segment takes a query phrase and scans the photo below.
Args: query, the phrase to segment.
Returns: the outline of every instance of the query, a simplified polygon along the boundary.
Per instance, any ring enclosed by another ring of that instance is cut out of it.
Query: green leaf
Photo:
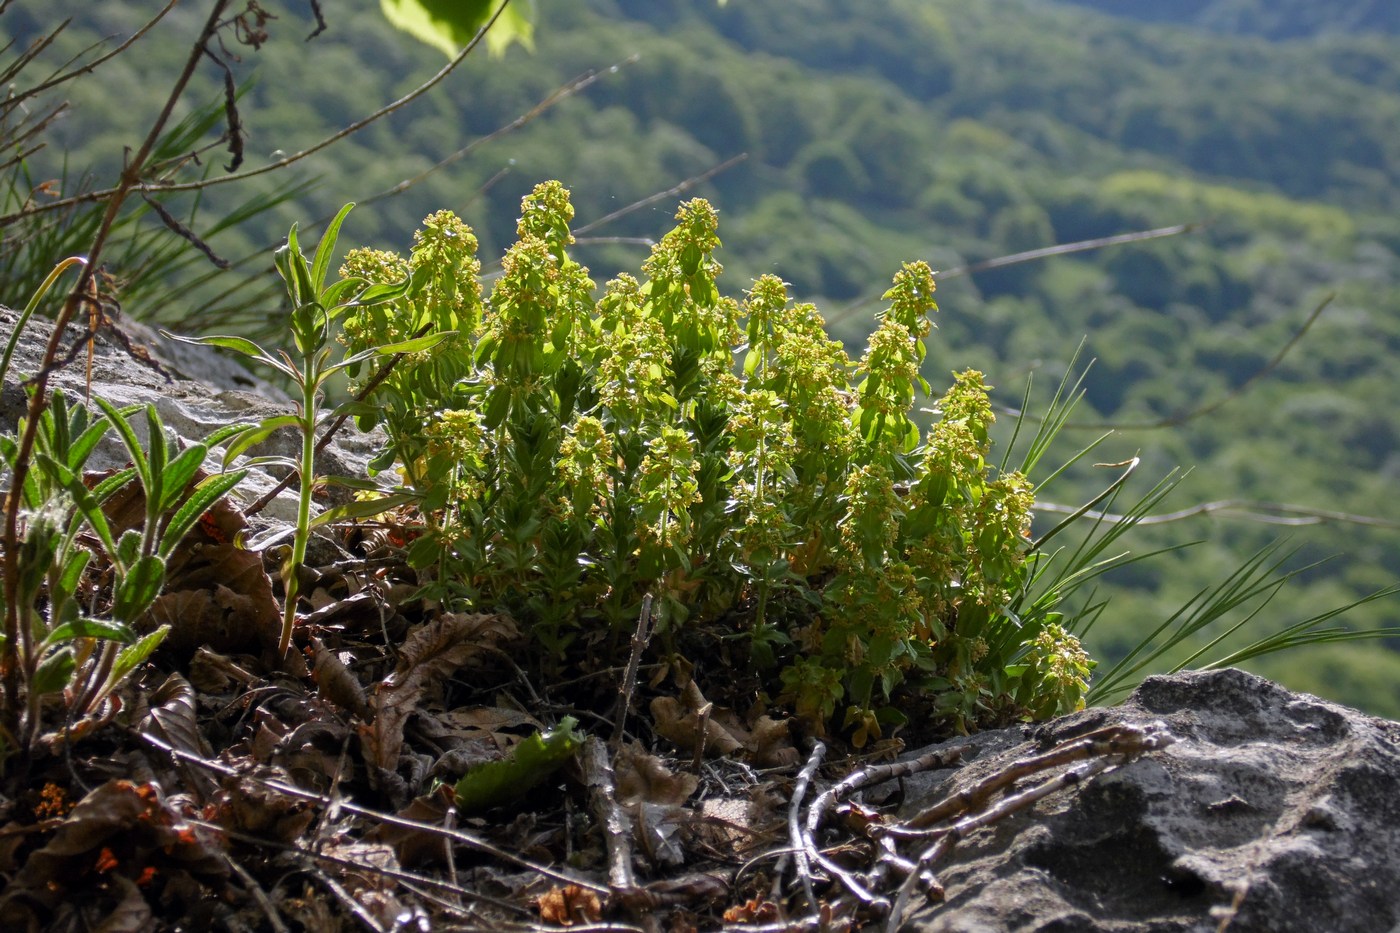
[[[321,294],[321,302],[335,317],[356,304],[353,298],[357,291],[363,289],[365,285],[363,280],[356,278],[349,278],[338,281],[324,290]]]
[[[148,456],[150,481],[145,490],[148,496],[148,513],[159,514],[158,504],[164,499],[165,470],[169,453],[163,424],[154,405],[146,407],[146,415],[148,442]]]
[[[165,469],[162,483],[163,493],[159,511],[161,515],[177,502],[202,465],[208,451],[204,444],[196,444],[187,448],[168,464]]]
[[[76,472],[81,470],[94,449],[112,425],[105,419],[98,419],[86,428],[71,445],[68,449],[66,459],[68,467]]]
[[[44,645],[52,645],[78,638],[90,638],[103,639],[128,644],[136,640],[137,634],[130,626],[111,620],[88,618],[81,618],[57,627],[48,634],[44,641]]]
[[[99,397],[94,400],[107,416],[110,423],[116,428],[131,459],[144,491],[152,487],[152,480],[150,464],[142,447],[134,431],[125,417],[123,417],[111,403]]]
[[[119,652],[107,681],[108,691],[127,677],[137,666],[145,661],[163,641],[170,630],[170,625],[162,625],[154,631]]]
[[[275,359],[256,343],[246,338],[228,335],[216,335],[197,337],[190,337],[178,335],[165,331],[161,331],[162,336],[175,341],[196,345],[217,347],[234,351],[251,358],[259,359],[265,362],[277,363]]]
[[[402,492],[368,500],[355,501],[329,509],[312,519],[309,527],[314,528],[337,522],[361,518],[373,517],[400,505],[418,499],[417,493]]]
[[[366,349],[347,357],[335,365],[327,368],[326,373],[330,374],[353,366],[371,357],[391,355],[398,353],[409,353],[420,352],[434,346],[456,332],[442,332],[385,345]]]
[[[289,231],[287,242],[274,253],[275,265],[286,283],[294,309],[299,309],[306,304],[315,301],[319,296],[312,282],[309,267],[299,245],[297,224],[293,224]]]
[[[91,491],[95,499],[101,502],[105,501],[129,483],[136,479],[136,470],[131,467],[127,467],[100,481]]]
[[[165,560],[153,554],[138,558],[122,577],[115,589],[112,611],[117,620],[134,620],[146,611],[159,595],[165,579]]]
[[[380,492],[384,490],[384,486],[372,479],[360,476],[336,475],[322,475],[317,479],[322,483],[341,487],[374,492]]]
[[[402,281],[391,283],[380,283],[372,285],[356,296],[353,304],[358,307],[366,307],[396,300],[409,293],[412,287],[413,278],[405,277]]]
[[[458,810],[465,813],[477,812],[518,800],[568,762],[582,745],[585,736],[575,730],[578,721],[572,717],[564,717],[554,729],[544,734],[538,732],[516,745],[504,759],[479,765],[471,769],[455,785],[456,803]]]
[[[70,267],[79,264],[87,265],[85,259],[76,256],[66,258],[57,263],[40,284],[31,297],[15,324],[0,361],[0,384],[4,384],[4,379],[8,372],[13,355],[26,324],[38,308],[59,277]]]
[[[250,448],[262,442],[278,430],[289,427],[299,429],[301,424],[299,416],[290,414],[268,418],[257,424],[246,429],[227,445],[223,459],[224,466],[228,465]]]
[[[330,412],[329,417],[333,419],[342,416],[351,416],[357,418],[373,418],[377,424],[377,419],[382,416],[383,407],[363,400],[353,399],[340,404]]]
[[[245,460],[240,468],[244,469],[259,468],[273,466],[284,468],[296,473],[300,473],[300,465],[299,461],[291,457],[271,455],[250,458]]]
[[[63,593],[71,595],[76,592],[83,573],[87,566],[92,555],[89,551],[82,549],[75,549],[64,559],[59,585]]]
[[[141,544],[141,533],[133,529],[129,529],[123,533],[117,543],[116,556],[119,564],[124,567],[129,567],[137,560]]]
[[[447,338],[455,335],[457,331],[443,331],[389,344],[375,348],[375,352],[381,355],[391,355],[399,353],[416,353],[432,348]]]
[[[67,685],[76,665],[72,649],[65,646],[45,657],[39,665],[33,676],[29,686],[33,693],[41,695],[60,691]]]
[[[247,474],[246,469],[208,477],[199,484],[194,492],[175,514],[165,529],[158,551],[161,556],[167,556],[210,506],[236,486]]]
[[[321,292],[342,224],[354,205],[352,201],[344,205],[330,223],[317,248],[311,268],[311,282],[317,294]]]
[[[496,386],[492,390],[488,400],[483,421],[485,428],[494,431],[499,427],[509,412],[511,401],[511,395],[509,389],[503,386]]]
[[[453,58],[474,39],[477,32],[487,23],[500,5],[500,0],[381,0],[381,10],[392,26]],[[530,50],[533,46],[532,11],[529,4],[516,0],[507,7],[487,34],[487,46],[493,56],[501,55],[515,41]]]

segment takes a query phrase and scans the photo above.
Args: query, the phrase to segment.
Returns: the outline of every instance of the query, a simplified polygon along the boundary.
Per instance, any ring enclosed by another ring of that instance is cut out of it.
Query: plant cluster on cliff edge
[[[422,893],[419,884],[471,899],[496,882],[512,895],[492,908],[566,924],[669,906],[687,923],[706,912],[736,923],[778,916],[784,861],[772,885],[738,884],[750,855],[774,856],[775,783],[791,776],[808,739],[814,750],[796,784],[812,781],[825,735],[890,755],[899,739],[1049,717],[1087,702],[1093,665],[1076,638],[1104,608],[1070,612],[1071,599],[1106,569],[1130,561],[1120,537],[1170,489],[1163,483],[1112,523],[1105,518],[1133,464],[1104,493],[1037,538],[1031,535],[1035,473],[1079,392],[1066,384],[1036,435],[992,458],[992,411],[982,373],[964,370],[938,398],[920,373],[934,312],[934,274],[921,262],[900,269],[863,355],[853,361],[776,276],[762,276],[739,299],[721,293],[717,215],[704,200],[688,201],[640,271],[598,287],[572,256],[568,191],[550,181],[524,199],[517,237],[487,298],[471,229],[447,211],[429,216],[406,255],[355,249],[327,285],[343,209],[308,260],[294,230],[275,263],[287,290],[292,347],[268,350],[240,336],[193,338],[254,357],[299,390],[292,410],[254,425],[231,425],[181,449],[151,406],[88,405],[47,389],[69,321],[98,302],[91,263],[63,306],[16,432],[0,437],[6,475],[0,752],[6,791],[0,926],[150,926],[159,908],[180,921],[325,928],[334,908],[376,930],[434,911],[500,930],[501,921]],[[1094,686],[1107,698],[1177,647],[1208,635],[1192,664],[1251,619],[1295,572],[1267,548],[1147,635],[1138,650]],[[250,466],[283,468],[299,489],[289,548],[246,549],[229,501]],[[320,475],[316,451],[348,416],[386,433],[374,470],[393,484]],[[454,820],[519,810],[562,766],[578,779],[552,783],[569,802],[586,791],[594,817],[546,828],[497,818],[457,831]],[[165,113],[95,217],[95,258],[159,148]],[[543,894],[498,874],[471,888],[457,882],[456,848],[558,882]],[[1309,643],[1379,634],[1320,628],[1332,611],[1208,663]],[[113,431],[132,465],[107,476],[85,470],[90,454]],[[738,782],[751,796],[718,837],[697,830]],[[684,885],[667,874],[695,864],[728,866],[729,889]],[[790,904],[830,927],[804,866],[794,879]],[[44,277],[10,338],[0,378],[27,323],[70,260]],[[361,499],[313,514],[313,499],[330,482],[361,488]],[[263,454],[258,445],[285,428],[301,436],[296,458]],[[355,400],[327,408],[328,379],[348,372]],[[310,566],[313,533],[344,558]],[[451,882],[401,868],[443,859]],[[649,719],[633,716],[634,693],[651,697]],[[680,747],[690,765],[661,757]]]

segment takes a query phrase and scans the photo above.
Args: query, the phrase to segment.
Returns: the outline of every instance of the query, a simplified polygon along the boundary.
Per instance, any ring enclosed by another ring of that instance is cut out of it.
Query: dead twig
[[[934,840],[921,854],[901,884],[885,925],[886,933],[898,933],[915,890],[922,885],[931,892],[942,893],[930,871],[959,842],[974,831],[990,825],[1063,788],[1077,785],[1090,777],[1151,750],[1163,749],[1176,741],[1161,722],[1146,725],[1114,724],[1065,742],[1044,753],[1018,759],[963,790],[949,796],[921,811],[903,825],[870,825],[866,834],[872,837],[920,837]],[[991,796],[1030,776],[1065,765],[1073,766],[1038,784],[989,803]],[[949,825],[935,826],[950,820],[957,820]]]
[[[620,687],[618,701],[614,718],[614,730],[609,744],[614,756],[621,747],[625,730],[625,723],[630,710],[632,698],[635,688],[641,657],[649,641],[652,616],[653,596],[648,592],[643,598],[636,627],[631,640],[631,650]]]
[[[290,933],[278,910],[256,879],[236,860],[226,853],[222,853],[222,859],[243,883],[246,889],[262,910],[274,932],[275,933]],[[210,828],[221,831],[218,827],[210,826]]]
[[[613,74],[639,60],[639,56],[635,54],[605,69],[591,69],[579,75],[557,88],[531,108],[508,123],[460,148],[411,178],[404,179],[391,187],[359,202],[366,204],[397,195],[421,182],[433,174],[460,160],[478,148],[519,129],[531,122],[560,102],[589,87],[605,74]],[[486,183],[488,187],[507,170],[503,170]]]
[[[812,780],[825,755],[826,747],[822,741],[816,741],[808,760],[797,776],[788,810],[788,829],[795,871],[801,884],[807,903],[808,910],[815,910],[818,905],[815,893],[808,854],[809,848],[816,850],[812,840],[804,836],[799,818],[800,810]]]
[[[155,193],[193,191],[242,180],[282,169],[325,149],[387,115],[401,109],[440,83],[472,53],[509,4],[510,0],[503,0],[487,23],[483,25],[469,44],[433,76],[405,95],[356,121],[307,148],[257,168],[191,182],[150,185],[147,190]],[[38,206],[29,206],[0,217],[0,227],[30,215],[64,209],[77,204],[103,202],[125,193],[127,186],[117,186],[60,199]],[[220,13],[226,4],[226,0],[220,0],[218,7]],[[204,53],[201,41],[200,56]]]
[[[503,849],[472,833],[408,819],[368,808],[340,799],[332,799],[323,794],[312,792],[279,780],[239,771],[234,768],[179,749],[152,735],[136,733],[141,740],[170,755],[230,777],[253,780],[279,793],[322,806],[338,806],[341,810],[375,822],[448,838],[461,845],[563,884],[574,884],[599,894],[610,894],[608,887],[566,870],[544,865]],[[420,876],[417,881],[426,882]]]
[[[323,885],[342,905],[349,912],[373,933],[389,933],[385,929],[364,906],[351,895],[342,885],[316,864],[312,863],[307,865],[307,871]]]
[[[748,153],[740,153],[699,174],[686,179],[666,190],[652,194],[593,221],[573,231],[575,237],[582,236],[604,225],[659,201],[673,198],[681,194],[740,163],[748,158]]]
[[[803,840],[804,847],[824,869],[834,877],[850,895],[860,902],[867,911],[882,916],[889,908],[889,900],[870,891],[884,874],[883,869],[889,867],[905,870],[912,870],[891,846],[883,846],[883,840],[876,840],[882,847],[881,858],[865,884],[853,873],[826,856],[816,844],[817,834],[826,816],[838,802],[863,787],[875,785],[925,771],[946,767],[958,762],[971,745],[967,744],[933,751],[907,761],[868,766],[854,772],[825,792],[817,797],[808,811]]]
[[[638,888],[632,866],[632,852],[631,841],[633,826],[631,817],[619,803],[616,796],[614,775],[607,748],[601,740],[591,735],[585,742],[579,757],[585,782],[590,789],[590,796],[596,818],[603,830],[608,857],[608,886],[613,897],[625,904],[634,903]],[[642,923],[650,928],[652,921],[642,916]]]

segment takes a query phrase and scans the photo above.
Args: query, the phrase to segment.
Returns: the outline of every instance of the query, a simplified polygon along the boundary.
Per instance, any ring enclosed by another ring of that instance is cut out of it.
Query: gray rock
[[[1009,729],[975,735],[976,759],[962,768],[907,779],[906,816],[1020,757],[1103,724],[1164,722],[1179,741],[1047,798],[961,842],[938,870],[947,901],[914,913],[902,929],[943,933],[983,931],[1231,931],[1235,933],[1305,931],[1394,931],[1400,921],[1400,725],[1288,690],[1246,672],[1228,670],[1150,678],[1119,708],[1087,710],[1036,729]]]
[[[123,320],[118,324],[130,343],[142,348],[159,364],[159,369],[140,363],[113,334],[104,331],[97,336],[92,368],[92,392],[118,406],[154,403],[167,430],[185,442],[203,439],[216,429],[234,421],[253,422],[295,410],[286,395],[217,350],[174,342],[135,322]],[[13,432],[28,403],[22,383],[37,372],[53,327],[49,320],[32,318],[21,336],[0,393],[0,431]],[[363,435],[347,424],[317,463],[320,474],[364,476],[367,463],[383,442],[383,434]],[[80,350],[71,362],[51,375],[49,389],[60,388],[71,400],[84,397],[86,389],[86,353]],[[121,468],[129,458],[116,436],[110,432],[89,461],[89,470]],[[282,477],[255,469],[234,492],[245,504],[256,500]],[[298,456],[301,447],[297,433],[286,428],[253,451],[259,455]],[[295,496],[284,494],[268,505],[261,518],[281,522],[295,521]],[[19,312],[0,306],[0,349],[18,324]],[[82,339],[82,330],[70,326],[63,343],[65,352]],[[219,459],[212,455],[204,467],[212,473],[219,469]],[[134,425],[144,444],[144,421],[136,418]]]

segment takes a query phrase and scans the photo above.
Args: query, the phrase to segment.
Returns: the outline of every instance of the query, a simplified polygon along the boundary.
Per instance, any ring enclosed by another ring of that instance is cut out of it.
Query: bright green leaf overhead
[[[501,0],[381,0],[381,8],[390,24],[453,58],[472,41],[476,34],[491,19]],[[515,41],[529,49],[533,48],[533,4],[527,0],[513,0],[491,27],[486,37],[487,47],[493,55],[500,55]]]

